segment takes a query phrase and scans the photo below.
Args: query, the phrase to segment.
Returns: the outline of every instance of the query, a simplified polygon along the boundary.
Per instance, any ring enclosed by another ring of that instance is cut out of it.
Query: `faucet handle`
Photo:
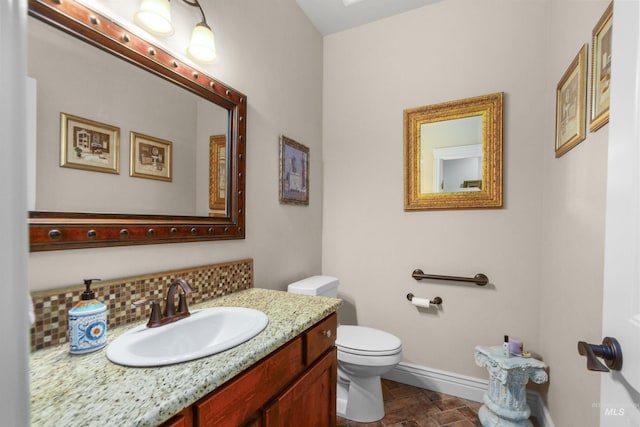
[[[148,303],[154,304],[158,304],[160,303],[160,299],[158,297],[154,296],[150,296],[150,297],[145,298],[132,302],[132,305],[136,307],[142,306]]]
[[[187,301],[186,294],[182,293],[180,295],[179,293],[178,308],[178,313],[189,313]]]
[[[147,324],[148,327],[153,327],[161,325],[160,303],[160,299],[153,296],[151,296],[134,302],[131,304],[136,307],[142,306],[148,303],[152,304],[151,305],[151,312],[149,320]]]

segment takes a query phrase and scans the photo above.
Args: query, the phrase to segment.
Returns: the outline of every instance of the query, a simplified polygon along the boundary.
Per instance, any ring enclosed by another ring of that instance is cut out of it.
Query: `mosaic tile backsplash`
[[[93,282],[91,288],[96,292],[96,298],[106,304],[108,309],[107,321],[108,329],[131,322],[144,320],[149,317],[150,306],[133,307],[132,302],[151,296],[156,296],[162,299],[169,284],[178,278],[186,279],[195,290],[188,298],[189,305],[206,301],[238,291],[253,287],[253,259],[247,259],[234,262],[215,264],[122,279]],[[73,287],[31,293],[36,319],[31,329],[31,351],[67,343],[68,310],[80,301],[80,296],[85,288],[80,279],[80,284]]]

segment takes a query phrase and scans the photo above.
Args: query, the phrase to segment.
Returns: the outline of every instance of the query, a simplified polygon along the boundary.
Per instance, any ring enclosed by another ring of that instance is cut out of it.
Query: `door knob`
[[[587,369],[593,371],[609,372],[609,368],[616,370],[620,370],[622,366],[622,352],[620,344],[615,338],[605,337],[602,342],[602,345],[590,344],[583,341],[578,341],[578,351],[580,355],[586,356],[587,360]],[[600,361],[599,362],[598,357],[604,359],[606,366]]]

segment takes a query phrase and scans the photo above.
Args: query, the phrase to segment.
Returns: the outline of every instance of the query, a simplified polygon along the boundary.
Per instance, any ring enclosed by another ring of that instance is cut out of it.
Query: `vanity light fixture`
[[[171,16],[169,0],[142,0],[139,10],[135,14],[134,19],[135,23],[147,31],[154,35],[163,37],[170,36],[174,33],[174,28],[171,20]],[[189,57],[199,62],[209,63],[214,61],[216,57],[215,39],[212,31],[208,24],[203,10],[198,0],[180,0],[190,6],[197,7],[202,15],[202,20],[194,27],[189,45],[186,50]]]
[[[188,55],[197,61],[209,63],[214,61],[216,57],[215,39],[212,31],[204,19],[204,13],[203,16],[203,21],[199,23],[194,27],[189,45],[187,49]]]
[[[149,32],[154,35],[161,36],[169,36],[174,34],[174,28],[172,24],[171,19],[169,0],[142,0],[139,10],[135,13],[134,18],[135,23]]]

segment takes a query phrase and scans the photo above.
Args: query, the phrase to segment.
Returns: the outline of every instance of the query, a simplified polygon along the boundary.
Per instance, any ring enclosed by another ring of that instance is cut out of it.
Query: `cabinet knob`
[[[322,335],[328,338],[330,338],[332,335],[332,331],[329,329],[322,331]]]

